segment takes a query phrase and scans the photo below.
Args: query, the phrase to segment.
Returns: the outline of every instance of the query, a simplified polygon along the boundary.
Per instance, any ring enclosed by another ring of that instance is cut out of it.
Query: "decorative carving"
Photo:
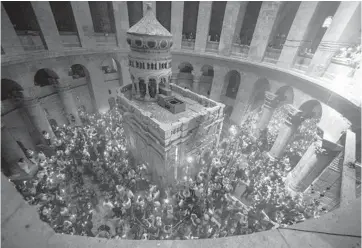
[[[304,119],[303,115],[303,112],[293,106],[294,105],[288,104],[287,107],[288,115],[286,120],[285,123],[289,125],[299,126]]]
[[[271,108],[276,108],[280,102],[280,97],[277,95],[271,92],[267,91],[265,93],[265,102],[264,107]]]

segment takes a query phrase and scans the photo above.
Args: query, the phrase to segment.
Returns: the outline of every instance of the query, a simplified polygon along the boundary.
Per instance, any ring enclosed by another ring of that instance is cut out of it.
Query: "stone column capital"
[[[287,111],[288,111],[286,120],[285,121],[286,124],[291,126],[295,126],[295,127],[299,126],[304,119],[303,114],[302,116],[303,112],[302,111],[296,108],[293,105],[289,104],[287,106]]]
[[[264,107],[272,109],[275,109],[278,105],[280,102],[280,97],[277,95],[269,91],[266,91],[265,94],[265,100]]]

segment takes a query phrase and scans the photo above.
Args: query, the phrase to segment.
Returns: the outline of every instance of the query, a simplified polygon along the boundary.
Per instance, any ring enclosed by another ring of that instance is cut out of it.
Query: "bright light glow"
[[[235,136],[237,134],[237,130],[235,125],[232,125],[229,129],[230,134],[233,136]]]
[[[322,26],[324,28],[329,28],[330,24],[331,25],[333,18],[332,20],[332,16],[328,16],[325,20]]]
[[[188,156],[186,160],[187,160],[188,163],[192,163],[193,161],[193,157],[189,156]]]

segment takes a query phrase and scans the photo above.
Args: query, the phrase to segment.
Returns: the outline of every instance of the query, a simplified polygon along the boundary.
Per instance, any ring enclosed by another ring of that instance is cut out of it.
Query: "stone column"
[[[171,4],[171,32],[173,36],[173,45],[171,49],[176,50],[177,50],[181,49],[182,35],[182,30],[183,26],[180,24],[183,23],[184,7],[184,2],[182,1],[172,1]]]
[[[286,184],[291,191],[298,192],[304,192],[311,184],[323,171],[333,160],[335,157],[342,149],[340,145],[324,140],[320,140],[315,142],[310,146],[296,166],[287,176]]]
[[[11,54],[15,54],[24,52],[24,49],[16,32],[11,21],[10,20],[6,11],[3,6],[2,4],[1,7],[1,45],[6,55]]]
[[[229,69],[227,67],[217,66],[219,65],[214,65],[213,70],[214,68],[214,75],[212,84],[210,92],[210,99],[217,101],[220,101],[220,99],[225,82],[225,77]]]
[[[198,93],[199,93],[200,87],[200,80],[202,76],[202,72],[200,68],[200,70],[197,69],[193,71],[192,76],[193,74],[192,90],[193,92]]]
[[[262,114],[257,125],[254,135],[258,138],[260,134],[261,131],[268,127],[268,125],[270,121],[275,110],[280,102],[280,98],[275,94],[271,92],[267,91],[265,93],[265,102],[263,106]]]
[[[283,154],[286,147],[289,143],[290,142],[293,135],[297,130],[303,119],[302,116],[302,112],[291,105],[287,105],[288,107],[288,114],[287,118],[282,126],[279,131],[279,133],[273,145],[273,146],[269,152],[268,155],[273,158],[280,158]]]
[[[74,1],[70,1],[71,4],[75,21],[76,23],[78,34],[82,47],[87,48],[92,48],[95,46],[95,42],[93,38],[94,33],[94,29],[92,19],[88,2]]]
[[[58,86],[58,93],[60,98],[63,103],[66,114],[67,112],[68,117],[70,114],[74,116],[76,125],[81,125],[82,123],[78,112],[76,103],[74,99],[72,91],[74,91],[68,86],[70,85],[60,85],[62,86]],[[70,124],[71,123],[72,125],[70,118],[68,118]]]
[[[145,98],[144,96],[145,100],[149,100],[150,99],[149,90],[149,79],[147,78],[145,78],[146,91]]]
[[[277,16],[282,4],[285,4],[281,2],[272,1],[274,2],[263,2],[260,10],[259,15],[254,32],[252,40],[250,46],[249,54],[248,55],[248,59],[257,62],[262,62],[265,52],[267,48],[270,37],[272,34],[273,28],[276,22]]]
[[[25,99],[24,102],[24,107],[31,121],[37,129],[38,130],[40,134],[44,131],[48,132],[51,138],[54,138],[55,136],[47,118],[46,114],[39,101],[36,97],[31,99]]]
[[[63,46],[58,30],[49,2],[47,1],[32,1],[30,2],[34,11],[37,21],[41,30],[42,36],[44,39],[45,44],[47,48],[47,50],[55,51],[59,51],[63,50]]]
[[[114,18],[115,20],[116,35],[117,39],[117,43],[118,47],[123,48],[128,48],[128,45],[126,41],[126,33],[129,28],[128,10],[126,1],[112,1]]]
[[[315,53],[307,71],[310,76],[321,77],[329,66],[330,62],[336,51],[350,42],[350,37],[358,31],[356,24],[359,22],[361,22],[360,17],[360,2],[356,1],[348,1],[346,2],[341,2],[334,16],[331,24],[324,36]]]
[[[340,195],[341,193],[340,203],[341,207],[348,205],[350,202],[356,198],[356,169],[350,166],[350,164],[356,162],[356,134],[350,130],[347,130],[346,135],[344,146],[344,158],[342,170],[342,177]]]
[[[248,73],[241,72],[239,71],[241,78],[240,86],[239,87],[236,98],[230,118],[233,124],[238,125],[240,125],[246,120],[248,112],[250,99],[254,96],[252,95],[253,91],[253,88],[255,83],[258,79],[259,78],[256,74],[248,72]],[[225,84],[229,83],[225,82]]]
[[[153,12],[154,12],[154,13],[156,17],[156,1],[144,1],[143,4],[143,17],[146,13],[147,9],[147,5],[150,4]]]
[[[225,13],[223,23],[221,35],[219,45],[219,53],[226,56],[230,55],[231,51],[232,45],[234,41],[235,34],[240,32],[242,25],[246,9],[248,2],[238,2],[228,1],[226,5]]]
[[[212,3],[211,1],[200,1],[199,4],[198,16],[197,21],[197,27],[195,45],[195,51],[200,52],[205,52],[205,51],[209,29],[211,15]]]
[[[17,163],[20,158],[25,158],[26,157],[22,150],[13,137],[6,126],[3,123],[1,126],[1,141],[2,145],[1,146],[1,150],[2,156],[9,165],[13,165]]]
[[[321,2],[313,1],[308,2],[301,2],[301,3],[295,17],[292,25],[289,32],[284,46],[283,47],[281,54],[277,63],[278,66],[285,68],[289,68],[293,66],[296,58],[298,55],[299,50],[302,43],[306,38],[307,33],[308,29],[311,25],[316,25],[312,21],[314,17],[318,14],[317,10]]]
[[[139,96],[140,94],[140,85],[139,87],[140,80],[139,79],[135,79],[135,85],[136,95]]]
[[[159,89],[159,82],[156,81],[156,93],[154,98],[157,99],[158,99]]]

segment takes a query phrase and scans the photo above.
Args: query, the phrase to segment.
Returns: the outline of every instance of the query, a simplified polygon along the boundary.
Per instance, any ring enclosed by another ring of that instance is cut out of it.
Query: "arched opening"
[[[40,86],[41,87],[53,85],[58,83],[59,76],[52,70],[47,68],[45,68],[37,71],[34,77],[34,82],[36,86]]]
[[[226,76],[225,77],[225,84],[227,84],[225,95],[227,97],[234,99],[236,99],[237,94],[239,89],[241,77],[239,72],[238,72],[234,70],[228,72]]]
[[[142,19],[143,15],[143,2],[141,1],[127,1],[127,5],[129,22],[129,27],[131,27],[137,23],[138,21]]]
[[[13,100],[22,99],[23,97],[23,89],[19,84],[12,80],[8,79],[1,79],[1,101],[8,100]]]
[[[256,25],[260,10],[262,3],[261,1],[249,1],[246,8],[245,15],[243,20],[242,25],[240,28],[240,32],[236,32],[236,37],[234,38],[234,42],[238,44],[249,46],[250,46],[253,35]]]
[[[171,6],[172,2],[170,1],[157,1],[156,4],[156,16],[158,21],[169,31],[171,31]]]
[[[149,94],[151,98],[155,98],[157,91],[156,93],[157,88],[157,84],[156,80],[152,78],[152,79],[149,80],[149,84],[148,86],[149,90]]]
[[[112,2],[108,1],[90,1],[88,2],[91,14],[92,22],[93,22],[94,30],[97,33],[115,33],[115,27],[113,11]]]
[[[108,100],[109,106],[110,106],[110,110],[111,110],[116,107],[116,101],[114,97],[110,97]]]
[[[89,72],[86,67],[80,64],[75,64],[73,65],[72,65],[69,71],[69,76],[70,76],[75,80],[80,80],[84,79],[87,84],[89,96],[88,97],[85,93],[81,95],[82,99],[81,100],[78,96],[77,99],[78,99],[77,103],[81,105],[83,104],[87,104],[91,103],[88,107],[87,109],[92,109],[92,112],[96,110],[97,109],[96,104],[94,92]]]
[[[320,2],[317,8],[316,13],[318,13],[314,21],[314,25],[309,29],[306,35],[304,45],[300,49],[300,54],[314,54],[318,47],[324,35],[328,29],[330,24],[331,19],[333,22],[333,18],[340,4],[340,1],[327,1],[325,2]]]
[[[208,41],[215,42],[219,43],[220,39],[221,33],[226,6],[227,1],[216,1],[212,2],[212,7],[210,21],[208,37]]]
[[[183,88],[192,89],[193,79],[192,70],[193,72],[193,67],[191,64],[187,62],[184,62],[179,65],[179,71],[177,80],[177,84]]]
[[[140,78],[139,81],[139,85],[140,95],[141,97],[145,97],[146,93],[146,85],[144,79]]]
[[[199,7],[199,1],[185,1],[184,4],[183,18],[182,37],[182,47],[185,48],[193,49],[194,47],[196,36],[197,23]]]
[[[303,116],[304,120],[309,119],[317,119],[318,121],[318,123],[322,116],[322,106],[320,102],[316,100],[309,100],[301,105],[299,109],[300,110],[303,112]]]
[[[256,81],[254,85],[250,100],[249,101],[248,111],[253,111],[260,108],[264,103],[265,97],[265,92],[270,90],[270,85],[269,81],[265,78],[261,78]]]
[[[292,87],[288,86],[283,86],[279,88],[275,93],[279,98],[280,102],[279,105],[280,106],[287,104],[293,104],[294,98],[294,92]]]
[[[101,68],[104,74],[104,79],[107,84],[107,86],[112,85],[109,87],[116,88],[123,85],[121,70],[121,66],[119,62],[113,58],[108,58],[104,60],[101,65]]]
[[[199,91],[198,93],[203,95],[209,97],[212,85],[214,75],[214,71],[212,66],[208,65],[204,65],[201,70],[202,71],[202,75],[200,79],[199,86]]]

